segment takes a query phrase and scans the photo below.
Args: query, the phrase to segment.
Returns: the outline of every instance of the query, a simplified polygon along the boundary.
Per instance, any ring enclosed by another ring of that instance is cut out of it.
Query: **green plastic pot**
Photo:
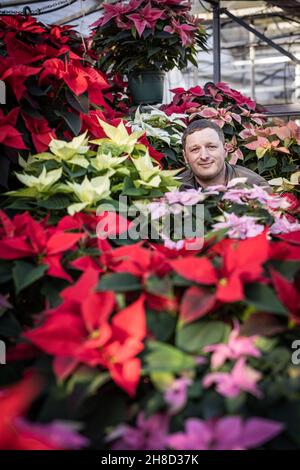
[[[135,71],[130,73],[128,79],[128,83],[129,89],[133,99],[134,104],[149,104],[162,103],[163,97],[164,85],[164,81],[165,73],[160,71],[152,70],[147,70],[143,71]]]

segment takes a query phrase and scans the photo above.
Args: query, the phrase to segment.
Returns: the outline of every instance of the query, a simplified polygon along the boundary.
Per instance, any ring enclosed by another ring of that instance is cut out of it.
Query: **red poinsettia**
[[[271,274],[274,287],[277,294],[282,303],[286,306],[288,310],[291,314],[291,319],[296,323],[300,325],[300,286],[299,282],[295,281],[294,283],[289,282],[285,277],[278,272],[272,269]]]
[[[32,403],[38,395],[41,389],[42,383],[38,377],[31,373],[25,375],[22,381],[18,383],[2,389],[0,389],[0,412],[1,416],[0,427],[0,450],[54,450],[75,449],[88,445],[88,440],[79,434],[66,424],[56,421],[46,424],[32,423],[24,418]]]
[[[41,69],[40,67],[31,67],[26,65],[20,64],[13,64],[12,59],[8,58],[3,58],[0,64],[0,79],[4,81],[9,85],[10,85],[18,101],[21,99],[27,86],[23,85],[27,78],[33,75],[37,75]]]
[[[43,33],[44,29],[38,24],[34,18],[30,17],[24,17],[20,15],[14,15],[12,16],[1,16],[0,21],[1,26],[17,32],[21,31],[30,33],[35,34]]]
[[[30,132],[32,140],[37,152],[44,152],[48,149],[51,139],[56,138],[56,134],[53,130],[49,128],[48,123],[46,119],[38,119],[31,117],[24,112],[23,111],[22,116],[27,128]]]
[[[169,267],[165,257],[157,251],[153,251],[142,247],[140,243],[132,245],[129,245],[114,249],[113,251],[104,253],[101,257],[102,263],[107,266],[108,269],[115,272],[127,272],[142,279],[142,282],[146,282],[151,275],[163,276],[170,271],[170,267]]]
[[[69,274],[65,272],[61,265],[61,259],[64,252],[69,249],[72,249],[75,245],[82,237],[83,233],[69,233],[59,230],[54,227],[46,228],[44,221],[38,223],[27,213],[15,216],[11,222],[1,210],[0,218],[2,223],[0,246],[0,258],[5,259],[19,259],[25,257],[35,257],[40,264],[45,264],[49,265],[47,273],[52,276],[62,278],[72,282],[72,279]]]
[[[45,352],[54,356],[54,369],[57,376],[63,378],[69,376],[79,364],[83,363],[93,367],[100,366],[109,370],[114,381],[130,395],[134,395],[139,381],[140,373],[140,360],[136,357],[143,349],[142,339],[146,336],[146,321],[144,307],[144,297],[140,296],[138,300],[112,316],[116,302],[115,295],[111,292],[96,292],[98,280],[98,271],[88,268],[76,283],[62,291],[63,304],[48,313],[43,324],[37,328],[26,333],[25,337]]]
[[[46,444],[37,440],[31,440],[29,435],[21,432],[18,428],[17,418],[24,415],[29,408],[32,402],[37,396],[41,388],[41,384],[40,381],[32,376],[27,376],[22,382],[4,389],[0,390],[0,408],[1,412],[0,431],[0,449],[10,450],[13,449],[47,449],[52,450]]]
[[[212,254],[217,254],[221,259],[221,266],[217,269],[207,257],[199,257],[189,256],[170,261],[170,264],[176,272],[185,278],[200,284],[209,285],[216,285],[215,299],[224,302],[236,302],[244,299],[244,295],[243,284],[249,282],[253,282],[261,277],[263,270],[263,265],[267,260],[269,256],[269,244],[266,237],[266,232],[256,237],[250,239],[238,241],[230,239],[225,239],[215,245],[212,250]]]
[[[0,143],[9,147],[20,149],[26,149],[26,147],[21,136],[20,132],[16,129],[16,125],[17,119],[19,112],[19,108],[14,108],[5,116],[2,110],[0,108]]]

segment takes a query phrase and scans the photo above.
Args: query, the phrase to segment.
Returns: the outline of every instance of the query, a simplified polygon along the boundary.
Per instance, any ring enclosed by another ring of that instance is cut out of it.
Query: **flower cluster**
[[[209,119],[219,125],[223,131],[226,139],[225,148],[228,153],[228,161],[232,164],[248,165],[247,167],[263,175],[267,180],[271,180],[271,184],[279,192],[283,190],[296,191],[299,183],[299,138],[300,128],[294,121],[284,122],[285,121],[269,122],[263,113],[263,109],[252,100],[244,96],[239,92],[230,88],[227,84],[222,82],[214,84],[209,82],[203,87],[197,86],[187,90],[180,88],[172,90],[175,95],[171,103],[160,108],[168,115],[179,113],[184,114],[186,123],[195,119]],[[181,157],[181,152],[177,152],[179,161]]]
[[[227,186],[211,186],[204,189],[191,189],[183,191],[177,190],[165,193],[164,197],[151,202],[147,208],[150,213],[152,223],[160,234],[165,246],[179,250],[184,246],[185,238],[180,239],[176,226],[182,224],[182,220],[195,219],[195,225],[203,225],[202,231],[199,236],[220,231],[231,239],[246,239],[254,237],[262,233],[267,229],[270,234],[282,234],[300,230],[300,225],[290,209],[291,205],[289,199],[269,193],[259,186],[246,187],[244,178],[237,178],[230,181]],[[206,218],[202,220],[196,210],[201,204],[205,204]],[[165,227],[169,227],[169,219],[174,219],[174,231],[165,233]],[[194,236],[198,235],[195,231]]]
[[[103,71],[112,70],[128,75],[133,69],[138,70],[151,68],[168,71],[176,67],[182,69],[190,62],[197,66],[196,56],[197,48],[205,49],[206,34],[200,20],[190,14],[191,5],[188,0],[181,1],[177,0],[132,0],[128,2],[121,1],[114,4],[103,3],[104,15],[92,25],[93,33],[94,48],[100,56],[99,63]]]
[[[118,126],[113,126],[98,118],[103,137],[92,141],[97,150],[91,150],[85,133],[75,138],[70,142],[53,139],[48,147],[50,151],[30,156],[27,161],[20,159],[20,164],[24,169],[24,173],[16,173],[16,177],[26,187],[6,193],[11,197],[16,197],[20,200],[33,201],[37,198],[41,200],[41,206],[50,204],[57,195],[62,195],[59,208],[67,208],[70,215],[83,209],[96,210],[101,202],[110,198],[112,194],[116,195],[121,193],[136,199],[149,197],[162,194],[168,189],[177,188],[178,182],[173,178],[180,170],[162,170],[157,161],[151,158],[148,148],[137,140],[144,136],[144,131],[130,133],[121,120]]]
[[[0,142],[2,157],[2,168],[10,162],[15,162],[19,150],[26,156],[29,150],[39,152],[47,150],[50,140],[56,137],[69,139],[89,128],[91,135],[97,121],[97,115],[101,118],[107,116],[114,118],[123,114],[120,109],[117,113],[113,108],[116,99],[120,100],[125,96],[121,92],[124,88],[115,76],[110,84],[106,76],[94,67],[93,53],[88,50],[80,35],[69,26],[47,26],[30,17],[14,16],[1,16],[0,21],[0,53],[1,57],[0,70],[0,78],[4,83],[6,90],[6,102],[0,112]],[[0,184],[7,187],[7,170],[3,174]],[[124,102],[123,113],[127,110]]]

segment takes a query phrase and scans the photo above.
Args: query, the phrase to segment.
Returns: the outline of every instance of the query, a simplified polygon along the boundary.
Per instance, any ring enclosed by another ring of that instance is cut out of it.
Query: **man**
[[[199,188],[200,187],[205,188],[212,185],[226,185],[231,179],[239,177],[247,177],[246,183],[250,185],[255,184],[261,186],[270,193],[273,191],[265,179],[249,169],[238,165],[232,165],[225,161],[227,153],[224,147],[225,138],[222,129],[216,124],[205,119],[194,121],[183,131],[182,142],[184,158],[188,168],[179,176],[182,183],[181,189]]]

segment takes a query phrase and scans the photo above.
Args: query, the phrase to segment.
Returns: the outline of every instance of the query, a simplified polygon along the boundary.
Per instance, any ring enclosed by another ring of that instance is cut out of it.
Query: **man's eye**
[[[217,147],[213,145],[210,145],[209,148],[214,149]]]

